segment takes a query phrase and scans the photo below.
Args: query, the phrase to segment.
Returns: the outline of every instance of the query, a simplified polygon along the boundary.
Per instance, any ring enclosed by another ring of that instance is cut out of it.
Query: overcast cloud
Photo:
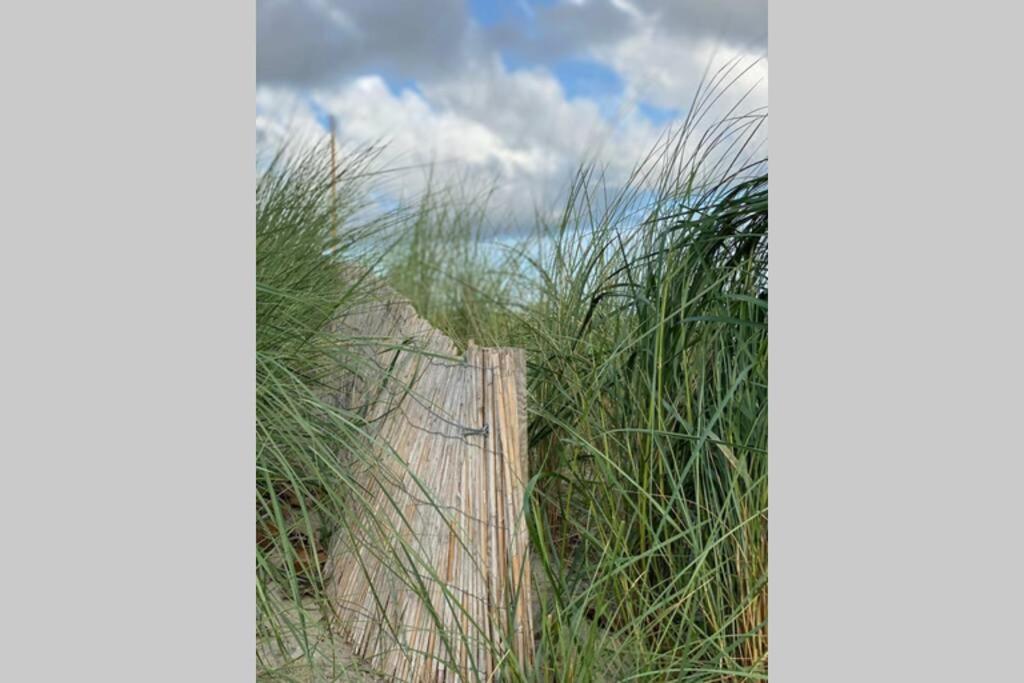
[[[375,0],[259,0],[257,7],[257,80],[261,82],[307,86],[370,71],[385,71],[404,79],[428,77],[456,68],[461,60],[471,27],[465,4],[462,0],[399,1]]]

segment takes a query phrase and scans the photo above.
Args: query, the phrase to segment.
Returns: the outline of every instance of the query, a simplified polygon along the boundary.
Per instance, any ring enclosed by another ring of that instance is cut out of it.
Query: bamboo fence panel
[[[349,338],[365,340],[367,364],[351,374],[336,400],[364,413],[381,447],[374,463],[348,463],[359,485],[350,524],[335,534],[327,558],[328,591],[342,637],[378,671],[402,681],[451,681],[496,680],[502,666],[528,667],[534,656],[527,532],[522,508],[527,477],[525,358],[522,349],[469,347],[461,357],[451,341],[420,318],[410,304],[382,286],[376,302],[362,305],[335,324]]]

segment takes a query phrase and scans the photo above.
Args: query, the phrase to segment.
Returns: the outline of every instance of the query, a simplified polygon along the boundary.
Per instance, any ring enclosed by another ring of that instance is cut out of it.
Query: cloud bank
[[[414,167],[389,189],[398,200],[424,189],[427,165],[434,164],[435,179],[467,185],[498,183],[493,205],[503,213],[525,215],[557,200],[575,166],[589,158],[606,164],[610,180],[622,179],[657,140],[665,126],[685,115],[697,85],[708,68],[736,58],[752,65],[730,89],[735,97],[748,92],[744,109],[767,106],[766,3],[741,0],[688,2],[625,0],[499,3],[458,1],[259,0],[257,16],[257,137],[266,150],[286,139],[303,145],[325,138],[325,113],[335,117],[339,139],[352,145],[386,141],[388,165]]]

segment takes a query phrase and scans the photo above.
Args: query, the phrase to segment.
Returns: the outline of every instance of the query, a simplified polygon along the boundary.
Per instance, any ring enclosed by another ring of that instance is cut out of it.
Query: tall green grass
[[[664,196],[645,221],[625,233],[609,222],[580,249],[575,226],[563,226],[545,280],[551,284],[531,322],[531,452],[535,482],[533,538],[555,590],[546,607],[542,648],[549,680],[596,680],[606,673],[610,660],[622,664],[612,680],[707,680],[761,678],[766,672],[767,428],[766,175],[709,190],[706,199]]]
[[[488,194],[467,196],[453,192],[450,188],[429,187],[417,203],[402,212],[403,218],[396,226],[395,240],[382,256],[382,269],[388,283],[409,298],[419,313],[463,347],[470,339],[481,345],[499,345],[508,341],[507,323],[510,313],[523,310],[522,304],[537,292],[529,277],[531,268],[524,258],[526,239],[521,238],[504,243],[497,242],[487,228]]]
[[[709,76],[680,127],[668,132],[623,185],[609,186],[600,167],[583,166],[572,182],[559,221],[538,225],[519,247],[500,246],[481,228],[486,207],[433,189],[419,203],[359,227],[359,172],[344,173],[342,211],[317,163],[267,175],[258,192],[258,511],[261,520],[284,524],[277,498],[291,490],[304,502],[300,524],[337,528],[351,522],[351,484],[336,452],[372,453],[359,419],[322,401],[323,387],[340,370],[353,371],[357,360],[349,341],[322,332],[324,323],[360,297],[359,289],[340,284],[338,258],[372,258],[378,271],[456,342],[524,346],[528,353],[530,464],[527,510],[541,608],[537,616],[537,660],[532,670],[506,669],[501,680],[558,681],[764,681],[767,671],[767,167],[757,144],[766,114],[721,108],[721,94],[740,73],[736,63]],[[299,605],[303,586],[295,571],[277,569],[271,556],[289,553],[286,533],[278,532],[276,547],[256,558],[262,593],[274,586]],[[305,625],[282,618],[265,600],[266,634],[292,633],[302,642]],[[395,560],[410,579],[430,569]]]
[[[299,655],[311,666],[324,631],[311,621],[324,609],[321,563],[331,529],[348,515],[346,494],[352,484],[337,455],[342,452],[366,456],[371,452],[359,415],[339,409],[330,399],[340,368],[356,367],[360,359],[349,342],[329,333],[327,325],[338,313],[366,298],[363,283],[342,277],[342,259],[359,251],[382,227],[375,222],[360,224],[352,220],[364,207],[362,189],[373,153],[366,150],[355,156],[333,177],[321,150],[301,156],[280,155],[259,179],[256,190],[256,428],[257,540],[256,579],[260,670],[268,675]]]

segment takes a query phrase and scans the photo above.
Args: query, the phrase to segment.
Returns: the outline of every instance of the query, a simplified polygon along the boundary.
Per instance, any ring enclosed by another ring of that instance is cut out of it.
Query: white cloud
[[[634,34],[614,44],[597,48],[590,54],[593,58],[608,65],[621,75],[625,84],[625,99],[632,103],[647,103],[661,108],[678,110],[683,117],[691,109],[698,88],[703,87],[705,93],[712,93],[700,106],[702,113],[695,128],[705,130],[727,117],[738,117],[754,112],[766,113],[768,105],[768,55],[718,41],[704,38],[693,41],[663,32],[654,21],[646,21]],[[746,152],[767,155],[767,119],[763,119]],[[728,156],[737,149],[723,146],[720,151]]]
[[[448,79],[421,84],[421,92],[406,89],[396,95],[379,76],[361,77],[332,88],[319,88],[311,93],[318,103],[337,117],[339,139],[355,144],[388,143],[384,166],[417,167],[391,179],[390,188],[396,196],[409,199],[426,189],[426,165],[434,164],[435,181],[459,184],[470,193],[496,182],[492,205],[498,213],[509,211],[521,218],[529,217],[536,205],[547,206],[563,191],[575,167],[590,156],[608,163],[610,178],[623,179],[633,165],[655,141],[659,131],[639,115],[629,115],[615,126],[604,118],[594,102],[582,99],[568,100],[556,78],[543,69],[508,72],[497,59],[468,68]],[[304,145],[323,140],[326,135],[301,97],[288,88],[258,87],[259,124],[268,140],[279,140],[285,134]]]
[[[640,30],[618,43],[594,50],[593,57],[609,65],[620,73],[626,83],[628,97],[643,100],[660,107],[685,109],[690,105],[696,89],[706,71],[710,75],[734,60],[743,67],[733,71],[733,77],[749,67],[730,89],[728,100],[753,89],[746,101],[749,109],[767,105],[768,79],[767,56],[751,52],[709,39],[693,41],[660,32],[655,24],[648,23]]]

